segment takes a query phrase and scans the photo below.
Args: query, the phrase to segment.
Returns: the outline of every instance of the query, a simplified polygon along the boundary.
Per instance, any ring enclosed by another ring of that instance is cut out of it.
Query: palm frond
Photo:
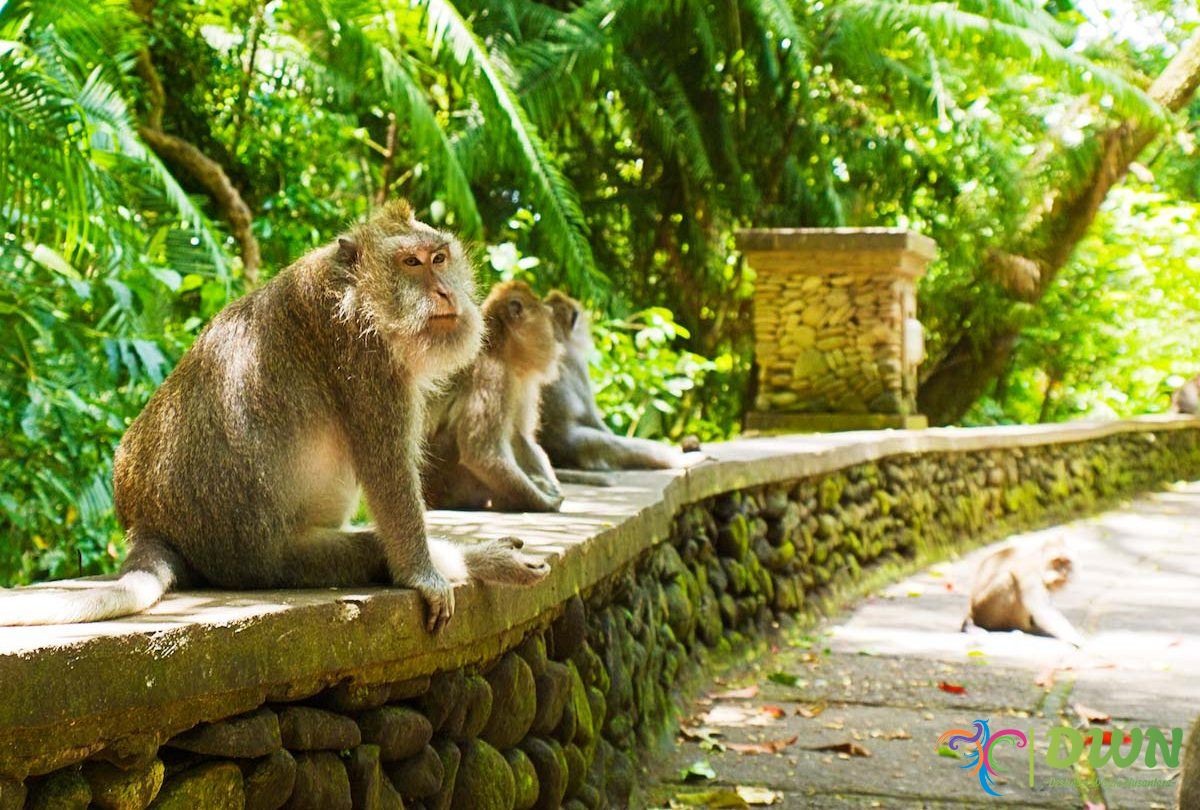
[[[608,286],[608,278],[596,267],[587,235],[587,228],[576,192],[564,176],[519,101],[508,78],[513,73],[499,59],[488,51],[454,6],[446,0],[413,0],[413,5],[425,9],[427,38],[435,48],[448,44],[455,63],[474,72],[482,98],[506,131],[504,138],[494,138],[497,146],[509,149],[509,157],[518,163],[531,183],[530,196],[535,206],[546,243],[563,265],[566,276],[581,293],[591,295]]]

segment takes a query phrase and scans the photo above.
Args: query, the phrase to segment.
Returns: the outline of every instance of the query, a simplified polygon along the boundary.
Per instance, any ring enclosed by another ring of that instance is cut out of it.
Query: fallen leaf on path
[[[1102,803],[1097,803],[1085,801],[1085,805],[1084,806],[1085,810],[1107,810],[1106,804]]]
[[[840,720],[833,720],[823,724],[824,728],[832,730],[843,730],[845,726],[844,721]]]
[[[1058,672],[1069,672],[1074,670],[1074,667],[1070,665],[1065,666],[1052,666],[1043,671],[1035,680],[1035,685],[1042,688],[1050,688],[1054,686]]]
[[[680,726],[680,735],[686,739],[698,742],[705,748],[723,748],[722,744],[717,738],[723,735],[721,731],[705,726],[696,727]]]
[[[732,699],[751,699],[757,696],[759,689],[758,685],[752,685],[742,688],[729,690],[721,692],[715,692],[707,693],[707,697],[713,700]]]
[[[963,685],[954,684],[944,681],[939,681],[937,685],[938,688],[943,691],[951,694],[962,695],[967,693],[967,689]]]
[[[699,720],[703,725],[718,726],[764,726],[774,724],[777,716],[752,707],[744,707],[733,705],[718,705],[708,712],[700,716]]]
[[[962,755],[958,752],[953,750],[946,746],[940,746],[937,752],[939,756],[957,759],[961,759]]]
[[[796,707],[795,714],[808,719],[816,718],[825,710],[826,705],[816,704],[811,706],[807,706],[801,705]]]
[[[758,754],[776,753],[793,744],[798,740],[798,736],[793,736],[786,739],[767,741],[756,743],[726,743],[726,747],[740,753],[753,755]]]
[[[716,772],[712,767],[708,760],[698,760],[683,768],[680,772],[680,778],[685,781],[692,781],[714,779],[716,778]]]
[[[671,801],[671,807],[744,808],[750,807],[735,790],[725,788],[713,790],[676,794]]]
[[[889,732],[885,732],[878,730],[873,730],[869,736],[874,739],[897,740],[908,740],[913,738],[910,733],[903,729],[898,729]]]
[[[844,742],[840,743],[832,744],[809,748],[806,750],[821,751],[829,751],[850,756],[861,757],[872,757],[871,752],[863,746],[853,742]]]
[[[782,800],[783,794],[763,787],[745,786],[738,786],[736,790],[738,794],[748,805],[759,806],[772,805]]]
[[[798,687],[807,685],[807,681],[797,676],[781,672],[776,672],[768,675],[768,680],[775,683],[787,686]]]
[[[1100,723],[1109,723],[1111,720],[1111,715],[1092,708],[1080,703],[1075,703],[1072,707],[1075,712],[1085,724]]]
[[[785,716],[786,712],[783,708],[773,705],[765,705],[761,707],[761,711],[777,719]]]

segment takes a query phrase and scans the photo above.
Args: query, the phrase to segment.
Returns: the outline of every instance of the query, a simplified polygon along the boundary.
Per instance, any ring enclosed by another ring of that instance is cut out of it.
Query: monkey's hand
[[[564,497],[560,488],[556,482],[538,474],[530,475],[530,479],[535,486],[554,503],[553,511],[557,511],[562,502]]]
[[[428,606],[427,631],[434,634],[444,628],[452,616],[455,608],[453,586],[441,573],[431,568],[429,571],[397,578],[397,584],[413,588],[419,592]]]

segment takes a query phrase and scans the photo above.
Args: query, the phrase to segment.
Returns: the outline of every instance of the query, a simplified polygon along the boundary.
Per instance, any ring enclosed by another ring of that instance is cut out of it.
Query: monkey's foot
[[[455,605],[452,584],[438,572],[434,571],[427,574],[408,578],[398,583],[412,588],[418,591],[428,606],[427,632],[435,633],[444,628],[454,613]]]
[[[521,585],[531,585],[543,579],[550,571],[550,565],[541,559],[520,551],[525,543],[519,538],[509,536],[476,544],[464,549],[467,567],[472,576],[485,582]]]

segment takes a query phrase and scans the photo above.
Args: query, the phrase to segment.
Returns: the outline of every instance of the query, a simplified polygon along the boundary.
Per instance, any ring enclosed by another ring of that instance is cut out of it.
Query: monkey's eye
[[[416,256],[410,255],[404,258],[403,262],[406,266],[415,267],[422,265],[420,261]]]
[[[441,264],[445,263],[447,257],[444,253],[435,253],[432,260],[433,264]]]

